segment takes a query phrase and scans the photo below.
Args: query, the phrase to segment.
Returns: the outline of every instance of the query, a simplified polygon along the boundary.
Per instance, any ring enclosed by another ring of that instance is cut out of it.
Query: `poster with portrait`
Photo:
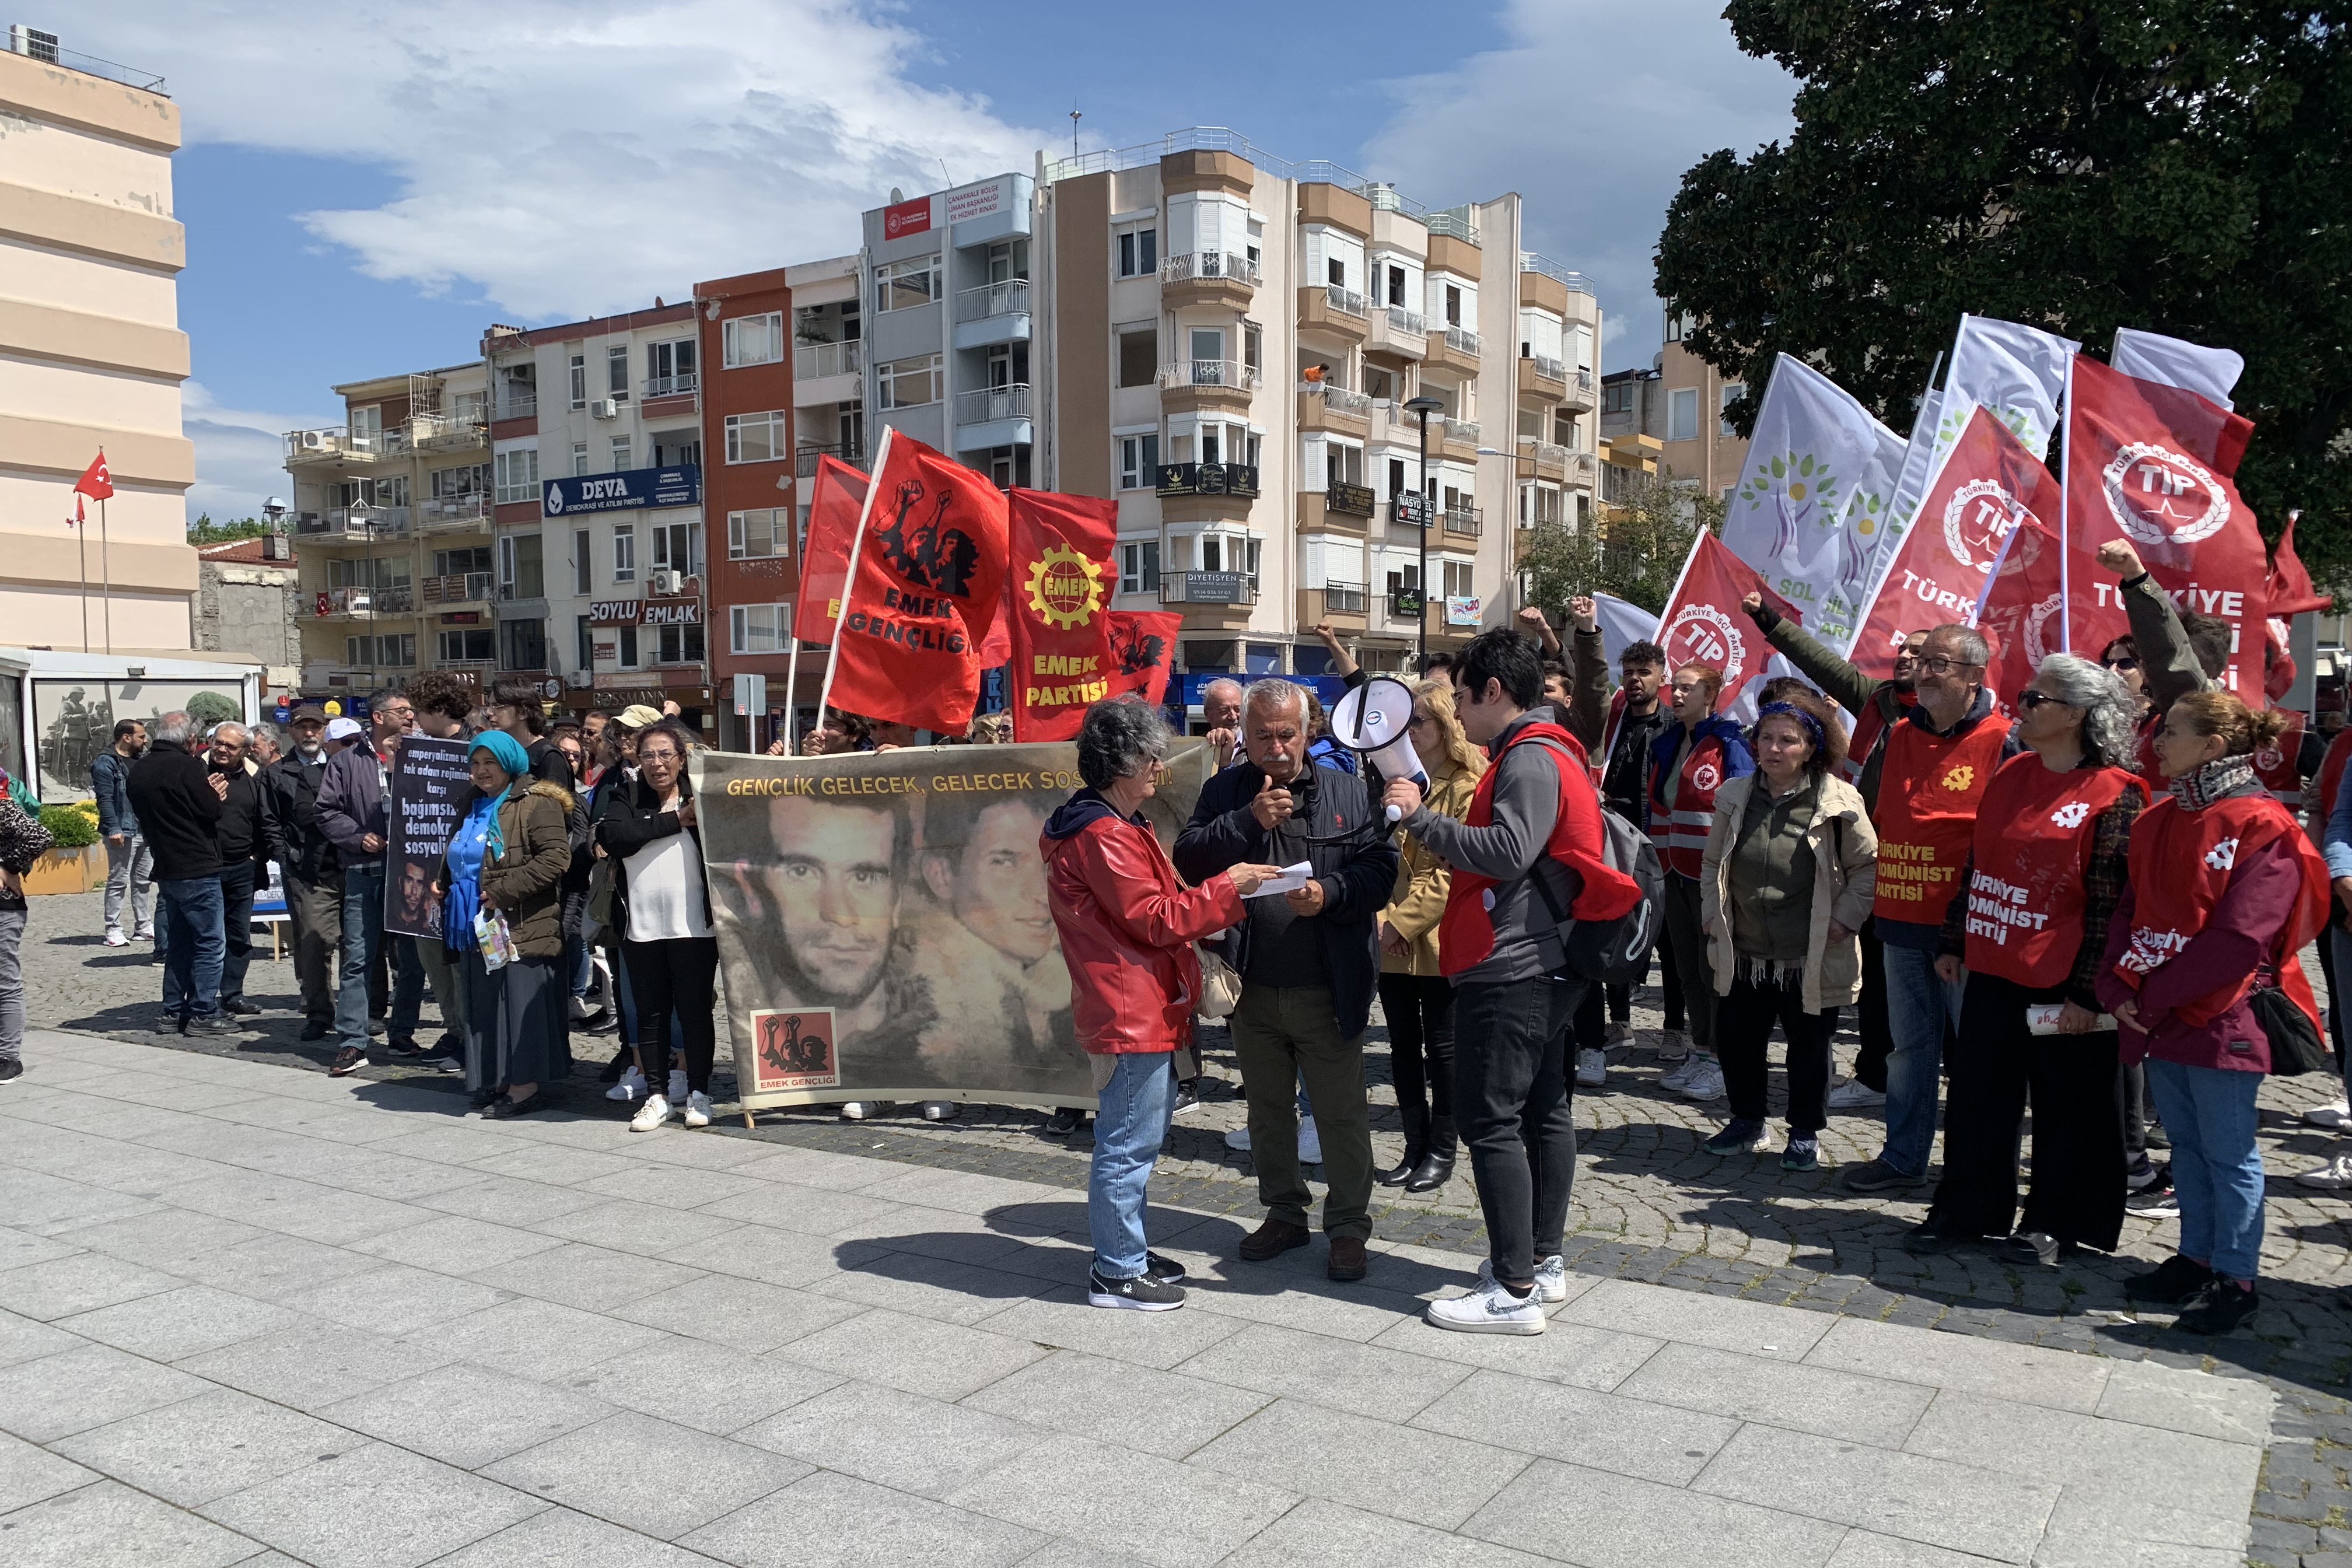
[[[1080,786],[1072,742],[1002,746],[943,746],[808,759],[698,752],[693,777],[741,1099],[746,1107],[865,1100],[1092,1105],[1091,1072],[1073,1034],[1070,984],[1052,920],[1038,840],[1048,816]],[[1204,742],[1175,740],[1162,783],[1142,809],[1165,846],[1189,816],[1213,761]]]
[[[410,734],[401,740],[391,778],[390,842],[383,928],[387,932],[430,939],[441,935],[440,900],[433,890],[434,874],[457,821],[460,802],[470,786],[467,742],[457,739],[436,739]]]
[[[112,680],[37,676],[31,681],[38,760],[38,791],[44,803],[58,804],[91,798],[89,765],[98,753],[112,744],[114,723],[130,718],[141,721],[152,729],[165,712],[184,710],[201,731],[224,721],[249,721],[254,716],[246,712],[242,679],[232,670],[218,680]]]

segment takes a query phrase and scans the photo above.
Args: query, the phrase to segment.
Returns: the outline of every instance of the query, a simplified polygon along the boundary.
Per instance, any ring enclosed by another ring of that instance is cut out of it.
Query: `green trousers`
[[[1323,1215],[1326,1234],[1370,1238],[1370,1205],[1374,1174],[1361,1038],[1341,1039],[1328,988],[1244,986],[1228,1026],[1244,1079],[1251,1146],[1262,1202],[1271,1218],[1307,1227],[1313,1199],[1298,1159],[1295,1084],[1303,1081],[1312,1104],[1328,1183]]]

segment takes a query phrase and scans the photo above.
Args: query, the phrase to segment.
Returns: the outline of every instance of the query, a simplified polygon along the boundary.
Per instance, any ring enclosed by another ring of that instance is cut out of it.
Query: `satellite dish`
[[[890,189],[888,200],[893,205],[901,204],[905,199],[902,188],[895,185]]]
[[[1367,764],[1384,780],[1412,779],[1426,792],[1430,781],[1410,738],[1410,725],[1414,712],[1412,689],[1391,677],[1377,676],[1345,693],[1330,710],[1332,737],[1362,755]],[[1402,814],[1393,805],[1387,808],[1387,821],[1396,822]]]

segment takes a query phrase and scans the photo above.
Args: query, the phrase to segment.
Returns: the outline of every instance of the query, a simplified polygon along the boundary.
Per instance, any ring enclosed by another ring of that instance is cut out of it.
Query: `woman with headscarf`
[[[521,742],[499,730],[475,736],[468,757],[474,788],[462,805],[436,882],[442,890],[446,943],[464,973],[467,1086],[477,1105],[493,1118],[515,1117],[544,1108],[541,1086],[569,1077],[568,990],[562,974],[562,884],[572,857],[567,820],[573,802],[568,789],[530,776],[530,760]],[[493,969],[477,933],[477,915],[503,917],[511,956]]]

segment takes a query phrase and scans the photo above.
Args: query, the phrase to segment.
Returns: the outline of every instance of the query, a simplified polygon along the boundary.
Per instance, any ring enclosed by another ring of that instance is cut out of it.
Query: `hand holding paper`
[[[1258,883],[1255,889],[1243,893],[1246,900],[1289,892],[1304,885],[1313,873],[1311,862],[1302,861],[1281,868],[1278,875]]]

